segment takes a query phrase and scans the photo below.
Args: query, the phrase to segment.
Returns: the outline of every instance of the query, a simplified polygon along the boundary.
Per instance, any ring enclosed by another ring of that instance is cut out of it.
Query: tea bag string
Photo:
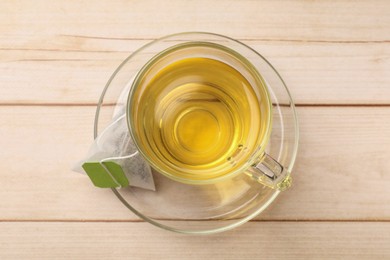
[[[122,186],[111,173],[108,169],[104,164],[104,162],[110,161],[113,160],[117,160],[128,159],[133,157],[138,154],[138,151],[126,156],[117,156],[105,158],[99,161],[99,163],[105,170],[109,175],[111,178],[119,188],[122,188]],[[107,130],[116,124],[125,117],[125,113],[124,115],[120,116],[106,127],[97,138],[97,143],[99,143],[100,138],[104,135]]]
[[[99,163],[105,170],[109,175],[118,187],[118,188],[122,188],[122,186],[111,173],[108,169],[104,164],[104,162],[105,162],[113,160],[117,160],[128,159],[133,157],[137,155],[138,153],[138,151],[137,151],[132,154],[126,156],[122,156],[114,157],[105,158],[99,161]]]

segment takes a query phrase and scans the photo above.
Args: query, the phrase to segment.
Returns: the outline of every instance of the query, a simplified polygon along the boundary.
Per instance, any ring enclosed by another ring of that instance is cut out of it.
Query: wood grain
[[[347,44],[311,43],[283,43],[252,41],[247,43],[268,58],[281,74],[291,91],[297,104],[372,104],[390,104],[390,73],[390,44]],[[104,86],[115,69],[129,54],[148,41],[129,41],[123,40],[114,44],[107,52],[84,51],[46,50],[0,50],[0,77],[2,86],[0,90],[0,104],[96,104]],[[100,50],[105,50],[114,40],[86,39],[91,49]],[[64,42],[63,36],[55,42]]]
[[[201,0],[197,1],[160,0],[67,1],[0,1],[0,154],[1,158],[0,221],[0,259],[110,259],[115,258],[150,259],[198,259],[202,258],[225,259],[330,259],[390,259],[390,196],[389,192],[390,146],[390,6],[387,0],[365,1],[304,1]],[[280,197],[266,212],[251,222],[233,231],[207,237],[193,237],[167,233],[141,221],[124,207],[109,190],[95,188],[86,177],[69,171],[73,164],[83,156],[91,143],[95,105],[108,78],[124,58],[150,40],[169,34],[184,31],[208,31],[222,34],[241,40],[265,56],[282,75],[299,106],[301,136],[299,156],[294,171],[294,187]]]
[[[390,255],[390,223],[327,223],[261,222],[259,223],[249,223],[235,230],[210,236],[190,236],[178,234],[172,234],[168,236],[166,232],[155,228],[146,223],[0,223],[0,259],[115,259],[119,258],[142,259],[202,259],[211,256],[215,259],[319,259],[388,259]]]
[[[299,41],[364,41],[381,42],[390,40],[389,21],[389,15],[390,8],[386,0],[372,2],[362,1],[356,1],[352,4],[346,0],[334,2],[329,0],[325,1],[256,1],[246,0],[237,2],[233,0],[223,1],[211,1],[207,0],[193,1],[171,0],[169,4],[157,0],[143,1],[130,1],[122,0],[108,1],[92,1],[87,4],[76,0],[50,2],[39,0],[32,2],[26,0],[15,2],[1,2],[2,22],[0,27],[4,47],[16,46],[20,47],[25,46],[31,47],[30,42],[39,39],[40,36],[69,35],[79,36],[80,46],[84,37],[113,38],[153,38],[180,31],[215,31],[241,39],[275,39]]]
[[[294,173],[295,184],[291,190],[281,195],[277,202],[259,218],[263,219],[280,220],[390,220],[390,195],[388,191],[390,179],[388,172],[390,151],[390,108],[385,107],[375,108],[302,107],[298,109],[301,132],[300,151]],[[1,174],[2,184],[0,206],[2,212],[0,219],[7,220],[134,220],[138,219],[125,208],[109,190],[94,188],[86,176],[69,171],[72,165],[84,156],[92,140],[92,131],[94,112],[94,107],[15,107],[0,107],[0,118],[3,123],[0,129],[0,146],[7,149],[0,149],[0,155],[3,161]]]
[[[79,1],[59,1],[48,4],[43,0],[32,2],[26,1],[10,2],[4,1],[0,3],[1,16],[0,31],[0,104],[95,104],[103,87],[111,74],[125,57],[153,38],[180,31],[210,31],[227,35],[242,40],[268,58],[284,78],[298,104],[369,104],[373,102],[380,104],[390,104],[390,74],[385,72],[390,71],[390,5],[385,1],[356,1],[352,4],[348,1],[228,1],[170,1],[169,5],[160,1],[91,1],[87,6]]]

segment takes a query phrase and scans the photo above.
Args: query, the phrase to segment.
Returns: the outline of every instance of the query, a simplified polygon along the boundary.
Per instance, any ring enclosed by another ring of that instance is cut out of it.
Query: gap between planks
[[[385,44],[390,43],[390,40],[385,39],[383,40],[328,40],[314,39],[310,40],[310,39],[305,40],[299,39],[292,39],[270,38],[243,38],[239,37],[235,40],[243,41],[247,41],[270,42],[283,42],[306,43],[315,43],[346,44],[362,44],[366,43],[370,44],[374,43],[381,44]],[[63,37],[80,38],[90,39],[107,40],[116,40],[135,41],[139,40],[152,41],[160,38],[158,37],[108,37],[100,36],[78,35],[72,35],[62,34],[58,35]]]
[[[41,107],[90,107],[97,106],[97,103],[29,103],[25,102],[27,103],[0,103],[0,107],[12,107],[17,106],[24,107],[22,106]],[[293,104],[297,107],[390,107],[390,103],[388,104],[380,104],[370,103],[372,104],[364,103],[339,104],[316,103],[303,103],[299,104]],[[105,106],[114,106],[118,104],[114,103],[106,103],[102,105]],[[291,106],[288,104],[279,104],[279,106]]]
[[[68,223],[66,222],[73,223],[146,223],[146,221],[139,219],[128,220],[122,219],[113,219],[109,220],[91,219],[86,220],[70,219],[25,219],[21,220],[17,219],[0,219],[0,223],[15,222],[15,223],[20,222],[20,223],[27,222],[33,222],[42,223],[46,222],[59,223]],[[299,219],[295,220],[281,219],[253,219],[247,222],[289,222],[293,223],[308,222],[316,223],[314,222],[325,223],[343,223],[347,222],[356,223],[390,223],[390,219],[379,220],[371,219],[337,219],[324,220],[322,219]],[[210,221],[214,220],[203,220],[185,219],[181,220],[177,219],[155,219],[162,221],[197,221],[201,222]],[[214,221],[220,221],[219,219]]]

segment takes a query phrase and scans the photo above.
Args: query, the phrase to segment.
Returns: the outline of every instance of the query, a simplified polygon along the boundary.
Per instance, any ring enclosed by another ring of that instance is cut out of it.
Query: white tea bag
[[[107,188],[111,187],[120,188],[130,185],[131,186],[152,190],[156,190],[155,189],[151,168],[139,153],[130,136],[126,120],[126,115],[122,109],[120,111],[116,111],[116,115],[109,125],[100,133],[94,141],[85,159],[76,164],[73,170],[81,173],[88,174],[95,186]]]

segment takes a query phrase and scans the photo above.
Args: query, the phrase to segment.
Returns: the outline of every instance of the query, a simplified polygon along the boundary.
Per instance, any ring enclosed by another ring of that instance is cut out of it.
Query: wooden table
[[[390,259],[390,1],[215,1],[209,0],[187,1],[176,0],[164,1],[60,1],[0,1],[0,152],[2,160],[0,198],[0,259],[231,259],[276,259],[289,258]],[[254,220],[235,230],[209,236],[187,236],[160,230],[140,220],[125,208],[109,190],[95,188],[85,176],[70,172],[72,164],[83,157],[92,139],[95,105],[108,78],[123,59],[142,45],[160,36],[181,31],[210,31],[237,38],[260,52],[280,71],[295,99],[300,119],[301,137],[299,154],[294,173],[295,183],[291,190],[281,195],[275,204]]]

